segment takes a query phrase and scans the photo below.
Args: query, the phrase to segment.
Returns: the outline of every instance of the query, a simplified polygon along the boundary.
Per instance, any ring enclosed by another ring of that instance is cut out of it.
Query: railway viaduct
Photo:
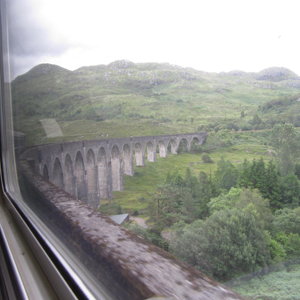
[[[21,172],[23,184],[28,186],[30,202],[44,223],[56,234],[61,238],[64,244],[62,250],[66,244],[68,251],[63,254],[71,252],[80,260],[80,264],[76,264],[76,268],[80,268],[84,274],[90,274],[101,283],[99,287],[105,286],[116,299],[152,299],[156,298],[192,300],[205,299],[244,299],[224,286],[210,279],[200,272],[178,261],[173,256],[123,228],[95,210],[99,204],[101,198],[111,197],[112,191],[123,189],[122,182],[124,174],[133,175],[133,165],[143,166],[146,159],[151,162],[155,161],[157,155],[165,158],[169,152],[176,154],[181,146],[185,146],[187,151],[191,149],[193,142],[202,144],[206,137],[206,133],[195,133],[146,137],[136,137],[42,145],[24,150],[20,156],[19,167]],[[91,292],[99,291],[91,288]]]
[[[201,144],[205,141],[207,134],[203,132],[199,133],[179,134],[172,135],[148,136],[95,140],[54,144],[40,145],[26,150],[22,156],[29,161],[35,172],[39,174],[46,180],[51,182],[71,195],[83,201],[93,208],[97,208],[100,203],[100,199],[112,198],[112,191],[121,191],[123,188],[123,175],[133,176],[134,172],[134,165],[143,167],[146,159],[150,162],[155,162],[157,154],[161,157],[166,157],[168,153],[177,154],[179,148],[186,147],[185,151],[190,151],[193,144]]]

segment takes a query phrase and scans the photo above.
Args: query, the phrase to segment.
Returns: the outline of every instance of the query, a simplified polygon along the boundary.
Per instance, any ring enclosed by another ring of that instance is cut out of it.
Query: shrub
[[[257,266],[263,266],[270,262],[270,251],[268,245],[268,241],[262,229],[258,225],[254,216],[244,210],[235,209],[226,209],[215,213],[204,221],[198,220],[191,224],[184,227],[171,242],[170,246],[173,253],[202,271],[220,280],[225,280],[242,273],[255,270]]]
[[[213,161],[209,155],[207,154],[203,154],[202,157],[202,161],[205,163],[213,163]]]

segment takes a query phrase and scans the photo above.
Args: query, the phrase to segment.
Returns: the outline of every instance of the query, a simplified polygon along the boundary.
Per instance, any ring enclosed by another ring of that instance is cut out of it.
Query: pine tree
[[[230,161],[225,161],[223,157],[217,164],[218,167],[215,173],[215,183],[217,188],[221,190],[224,189],[228,190],[232,187],[236,185],[238,177],[238,171]]]
[[[241,167],[239,172],[238,185],[241,187],[245,187],[247,188],[252,187],[251,174],[251,164],[247,161],[249,160],[245,159]]]
[[[260,190],[264,198],[266,198],[270,200],[270,206],[275,209],[280,207],[280,176],[278,171],[275,165],[272,161],[270,161],[267,166],[266,171],[266,180],[264,185],[261,190]]]

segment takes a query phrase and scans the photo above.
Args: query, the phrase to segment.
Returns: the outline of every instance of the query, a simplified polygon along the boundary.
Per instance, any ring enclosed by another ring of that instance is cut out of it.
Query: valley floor
[[[256,143],[249,142],[251,143],[240,144],[216,150],[209,154],[213,161],[213,163],[208,164],[202,162],[202,153],[186,153],[175,155],[169,154],[167,158],[159,158],[155,163],[147,162],[146,163],[145,167],[135,167],[135,175],[131,177],[126,175],[124,185],[124,191],[118,192],[114,192],[113,201],[121,206],[125,212],[131,213],[137,211],[142,215],[147,206],[147,200],[155,191],[159,184],[163,183],[168,173],[172,173],[177,172],[183,175],[188,167],[197,177],[201,170],[202,171],[211,174],[216,170],[217,163],[222,157],[227,160],[229,160],[235,165],[240,164],[246,159],[250,161],[262,157],[266,160],[268,160],[272,158],[270,149],[267,146]]]

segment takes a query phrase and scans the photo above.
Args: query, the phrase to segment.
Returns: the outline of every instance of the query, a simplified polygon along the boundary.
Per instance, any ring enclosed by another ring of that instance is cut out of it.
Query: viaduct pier
[[[146,159],[150,162],[155,162],[158,154],[161,157],[166,157],[169,153],[173,154],[177,154],[179,148],[185,148],[185,151],[190,151],[193,144],[201,144],[206,140],[207,132],[196,133],[154,136],[146,136],[72,142],[42,145],[36,146],[26,150],[21,157],[26,159],[31,165],[35,173],[39,174],[46,180],[51,182],[71,195],[80,200],[86,203],[93,208],[97,208],[100,203],[100,199],[112,198],[112,191],[121,191],[123,188],[123,175],[133,176],[134,172],[134,165],[143,167]]]

